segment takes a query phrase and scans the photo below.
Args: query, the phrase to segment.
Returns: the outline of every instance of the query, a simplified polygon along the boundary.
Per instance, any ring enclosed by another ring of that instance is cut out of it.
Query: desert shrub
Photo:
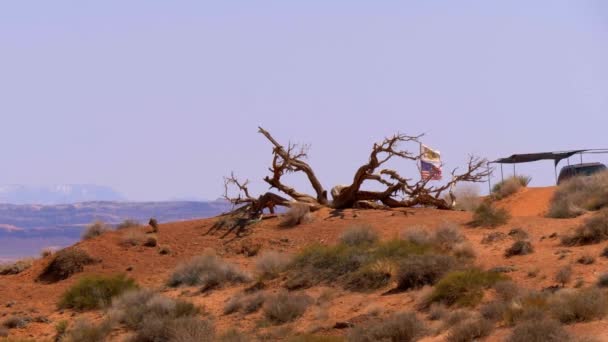
[[[32,266],[32,262],[33,263],[31,259],[23,259],[12,263],[0,264],[0,275],[13,275],[18,274],[28,269]]]
[[[159,231],[159,226],[158,222],[155,218],[151,218],[148,223],[150,227],[151,227],[153,232],[156,233]]]
[[[403,260],[400,264],[396,277],[398,283],[397,288],[401,290],[405,290],[417,288],[427,285],[433,285],[447,273],[453,269],[457,263],[454,258],[446,255],[421,255],[419,256],[412,256]]]
[[[3,321],[2,322],[2,326],[8,329],[17,329],[26,327],[31,321],[30,317],[24,316],[14,315],[8,318],[7,318]]]
[[[559,322],[548,319],[542,319],[538,320],[534,320],[526,321],[516,326],[507,340],[507,342],[568,342],[572,341],[571,337],[563,328]]]
[[[204,255],[195,257],[185,263],[180,264],[174,271],[170,277],[168,285],[174,287],[185,285],[193,286],[202,284],[203,290],[221,286],[228,283],[240,283],[249,281],[249,277],[235,266],[224,261],[215,255],[211,254]]]
[[[131,219],[127,219],[125,220],[116,226],[116,229],[119,230],[125,229],[132,228],[140,227],[142,225],[136,220]]]
[[[86,227],[82,234],[82,238],[83,240],[87,240],[101,235],[106,232],[110,230],[110,229],[104,222],[100,221],[97,221]]]
[[[280,253],[274,251],[270,251],[261,254],[255,261],[255,266],[256,274],[262,279],[272,279],[276,278],[279,274],[286,270],[291,261],[290,257],[288,255]]]
[[[460,230],[458,225],[450,222],[445,222],[438,226],[433,235],[432,244],[441,249],[445,251],[449,251],[456,245],[466,241]]]
[[[529,186],[528,185],[531,180],[531,177],[519,175],[510,177],[496,184],[495,185],[492,190],[492,198],[499,200],[510,196],[518,191],[523,187]]]
[[[555,281],[562,285],[563,286],[569,282],[570,282],[572,275],[572,267],[569,265],[568,265],[561,267],[556,273],[555,277]]]
[[[120,240],[120,244],[124,246],[136,246],[143,245],[147,238],[146,234],[142,230],[135,228],[131,228],[129,229],[124,229]]]
[[[526,240],[529,238],[529,234],[527,232],[520,228],[514,228],[509,231],[508,235],[512,238],[516,240]]]
[[[378,240],[378,236],[377,232],[373,229],[371,225],[364,224],[366,225],[358,225],[352,226],[348,228],[341,234],[340,238],[340,242],[344,244],[353,246],[365,244],[370,244],[374,243]]]
[[[521,293],[521,289],[517,285],[516,283],[510,280],[505,280],[503,281],[499,281],[495,283],[493,287],[496,292],[498,298],[504,301],[510,301],[517,297]]]
[[[469,342],[476,341],[485,337],[490,334],[494,327],[492,322],[486,319],[480,318],[482,319],[472,319],[466,320],[453,326],[450,331],[447,338],[447,342]]]
[[[75,248],[67,248],[57,252],[39,276],[38,279],[45,282],[55,282],[69,278],[72,275],[83,271],[85,265],[94,264],[95,260],[82,250]]]
[[[397,313],[385,319],[365,326],[358,326],[351,330],[346,339],[350,342],[364,342],[387,341],[396,341],[403,342],[416,341],[426,333],[426,329],[424,323],[416,317],[415,313]]]
[[[468,270],[451,272],[441,279],[436,285],[428,299],[428,303],[438,302],[449,306],[453,305],[466,306],[473,306],[480,302],[483,297],[483,289],[493,286],[496,282],[507,279],[504,275],[492,272],[487,272],[476,269],[470,269]]]
[[[551,201],[547,216],[555,218],[567,218],[579,216],[587,210],[597,210],[602,208],[608,206],[608,172],[602,172],[588,177],[575,177],[559,185]]]
[[[455,190],[454,193],[456,200],[454,207],[454,209],[458,210],[469,211],[474,211],[481,202],[481,197],[479,193],[479,189],[475,186],[470,184],[465,184],[461,185],[458,185]]]
[[[66,331],[62,335],[60,342],[103,342],[107,340],[107,337],[111,330],[111,325],[109,322],[105,322],[99,325],[95,325],[88,321],[83,319],[78,319],[70,330],[65,326]]]
[[[493,322],[500,321],[503,319],[508,304],[502,301],[495,301],[483,304],[479,309],[480,314],[483,318]]]
[[[481,241],[482,244],[490,244],[497,241],[501,241],[506,239],[507,235],[501,232],[491,232],[491,233],[484,235],[484,236]]]
[[[134,341],[172,341],[180,336],[187,336],[191,335],[198,336],[195,331],[200,331],[203,326],[208,326],[208,323],[204,322],[199,325],[195,322],[191,321],[182,321],[181,318],[193,318],[199,313],[199,309],[191,303],[185,301],[172,299],[168,298],[149,290],[134,290],[126,292],[114,299],[110,312],[113,320],[123,324],[131,330],[135,331]],[[208,338],[200,341],[213,341],[213,334],[211,333]],[[187,339],[182,341],[191,341]],[[184,329],[188,331],[180,331]]]
[[[214,337],[215,333],[215,329],[211,321],[199,319],[191,316],[181,317],[171,320],[166,323],[169,337],[171,342],[189,342],[193,341],[202,342],[213,342],[217,340]],[[159,334],[153,334],[156,341]]]
[[[505,224],[510,218],[510,214],[506,210],[502,208],[498,208],[488,202],[484,202],[477,207],[473,215],[473,219],[470,223],[471,226],[476,227],[489,227],[493,228]]]
[[[595,288],[575,290],[562,290],[556,293],[550,298],[549,305],[552,315],[557,319],[563,323],[567,323],[584,322],[602,318],[606,315],[608,308],[608,299],[605,293],[599,289]]]
[[[583,224],[577,228],[572,234],[563,236],[561,240],[562,244],[567,246],[586,245],[599,243],[608,239],[608,208],[597,213],[591,217],[585,220]]]
[[[239,295],[232,298],[227,302],[224,308],[224,314],[231,314],[240,311],[246,314],[254,313],[260,309],[263,305],[266,299],[266,295],[262,292],[256,292],[256,293],[245,295]]]
[[[608,287],[608,273],[602,273],[598,278],[597,286],[603,288]]]
[[[218,336],[217,341],[220,342],[249,342],[252,340],[248,336],[235,329],[231,329]]]
[[[311,219],[310,211],[310,207],[308,205],[300,203],[294,203],[287,212],[281,215],[281,219],[280,226],[285,227],[293,227],[303,223],[305,223]]]
[[[588,265],[593,264],[595,261],[595,257],[594,257],[590,255],[586,254],[581,256],[577,259],[577,261],[579,264]]]
[[[59,308],[71,308],[79,310],[88,310],[100,308],[108,306],[113,298],[128,290],[138,287],[133,280],[123,275],[117,275],[115,276],[89,276],[81,278],[78,282],[68,289],[63,295],[59,303]]]
[[[51,247],[45,247],[47,248],[43,248],[40,253],[41,258],[44,258],[49,257],[57,250]]]
[[[69,324],[67,320],[61,320],[55,324],[55,334],[54,341],[58,342],[62,340],[67,333],[68,331]]]
[[[161,246],[158,251],[159,251],[159,254],[163,255],[167,255],[171,253],[171,251],[170,247],[166,246]]]
[[[345,288],[350,290],[359,291],[375,290],[387,286],[394,272],[395,267],[394,263],[388,260],[380,260],[364,266],[352,273],[348,275],[345,281]]]
[[[267,296],[263,308],[264,316],[270,321],[276,324],[280,324],[293,321],[303,315],[306,310],[311,303],[311,298],[305,295],[301,294],[290,293],[285,291],[281,291],[276,294]]]
[[[147,236],[143,244],[143,246],[150,247],[156,247],[158,243],[157,242],[157,238],[153,236]]]
[[[513,256],[520,255],[526,255],[531,254],[534,250],[532,245],[529,241],[523,240],[518,240],[513,243],[504,253],[505,257],[509,258]]]

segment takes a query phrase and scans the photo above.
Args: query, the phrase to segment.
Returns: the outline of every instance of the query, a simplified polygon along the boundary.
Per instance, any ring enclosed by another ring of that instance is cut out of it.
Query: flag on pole
[[[427,146],[420,144],[421,154],[420,158],[421,162],[420,168],[421,176],[422,180],[441,180],[442,176],[440,152],[432,149]]]

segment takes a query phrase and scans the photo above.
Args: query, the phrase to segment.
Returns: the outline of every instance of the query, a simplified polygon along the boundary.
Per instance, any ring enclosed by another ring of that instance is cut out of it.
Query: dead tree
[[[400,146],[409,143],[419,144],[420,136],[410,136],[403,134],[397,134],[379,143],[374,144],[368,162],[356,169],[351,185],[336,186],[331,189],[332,201],[328,200],[328,194],[311,167],[306,161],[309,148],[290,143],[285,147],[275,140],[269,132],[259,126],[259,132],[273,145],[270,175],[263,179],[271,188],[290,197],[291,201],[279,195],[269,192],[257,198],[251,196],[247,187],[248,182],[239,182],[233,175],[225,181],[226,190],[225,198],[235,205],[242,205],[237,210],[247,212],[249,216],[261,215],[264,209],[274,212],[275,206],[289,206],[294,202],[308,204],[312,210],[322,207],[341,209],[357,207],[375,207],[379,204],[391,208],[421,206],[430,206],[442,209],[450,209],[454,201],[453,189],[458,182],[482,182],[491,172],[486,168],[487,160],[470,155],[466,169],[462,173],[458,173],[458,168],[451,171],[451,178],[446,184],[439,186],[430,185],[428,178],[416,181],[403,177],[396,170],[381,168],[388,162],[394,159],[403,159],[417,163],[422,157],[403,148]],[[289,173],[304,173],[315,192],[315,196],[302,193],[282,182],[282,177]],[[377,183],[385,189],[379,191],[362,190],[363,184],[367,181]],[[228,197],[228,188],[235,185],[239,191],[238,197]],[[446,190],[451,199],[446,200]]]

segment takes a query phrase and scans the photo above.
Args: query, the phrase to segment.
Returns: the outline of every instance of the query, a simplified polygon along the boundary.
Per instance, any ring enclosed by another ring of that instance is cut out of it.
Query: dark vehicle
[[[599,172],[608,170],[605,164],[595,162],[597,163],[586,163],[566,166],[561,169],[558,179],[558,184],[559,184],[573,177],[578,176],[589,176]]]

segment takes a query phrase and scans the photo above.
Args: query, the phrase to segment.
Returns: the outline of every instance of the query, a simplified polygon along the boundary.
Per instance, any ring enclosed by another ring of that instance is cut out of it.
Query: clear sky
[[[23,1],[3,1],[0,5],[0,184],[90,183],[111,186],[133,200],[159,200],[180,197],[217,198],[222,192],[222,177],[232,171],[252,179],[254,191],[266,190],[261,178],[267,173],[271,149],[255,128],[261,124],[282,141],[290,140],[312,144],[310,161],[326,186],[349,183],[355,168],[366,160],[372,143],[393,132],[426,133],[425,143],[442,151],[447,168],[459,165],[470,152],[493,159],[513,153],[593,147],[608,148],[608,1],[354,1],[161,1],[147,0],[61,1]],[[551,162],[522,166],[518,171],[532,175],[537,186],[554,182]]]

